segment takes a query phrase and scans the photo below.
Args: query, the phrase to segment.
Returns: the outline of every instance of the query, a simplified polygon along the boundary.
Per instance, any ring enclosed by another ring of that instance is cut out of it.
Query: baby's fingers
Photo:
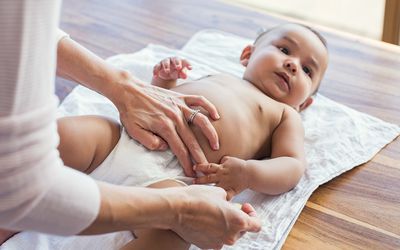
[[[162,67],[161,63],[156,64],[153,68],[153,76],[157,78],[158,77],[160,72],[162,68]]]
[[[182,64],[182,60],[176,57],[172,57],[174,58],[171,58],[171,61],[174,66],[176,70],[178,70],[182,69],[183,65]]]
[[[170,60],[171,59],[167,58],[161,61],[162,68],[164,71],[164,72],[168,74],[170,71]]]
[[[189,69],[190,71],[192,69],[192,65],[189,63],[190,62],[185,59],[182,59],[182,67],[185,68]]]
[[[197,164],[192,168],[196,171],[199,171],[203,173],[204,174],[210,174],[215,173],[220,169],[220,165],[213,163],[209,163],[205,164]]]
[[[196,184],[206,184],[217,183],[218,181],[218,176],[215,174],[210,174],[208,175],[202,176],[195,179],[194,179],[193,183]]]

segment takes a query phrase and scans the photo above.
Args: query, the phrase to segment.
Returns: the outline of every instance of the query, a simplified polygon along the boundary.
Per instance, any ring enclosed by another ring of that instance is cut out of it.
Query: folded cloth
[[[380,149],[390,142],[400,134],[400,127],[383,121],[369,115],[358,112],[318,94],[313,104],[301,114],[305,129],[305,145],[308,168],[297,186],[289,192],[276,196],[268,196],[248,190],[235,197],[234,202],[249,202],[254,206],[263,223],[263,227],[260,233],[256,234],[248,233],[233,246],[225,246],[224,249],[280,249],[305,204],[312,193],[317,187],[342,173],[370,160]],[[108,61],[118,67],[125,68],[144,81],[149,82],[152,75],[152,69],[155,63],[168,56],[180,56],[188,59],[193,66],[193,70],[189,72],[189,78],[194,79],[209,74],[221,72],[228,73],[241,77],[244,69],[239,63],[240,52],[244,46],[253,41],[241,37],[215,30],[206,30],[195,34],[181,50],[174,50],[151,44],[144,49],[136,53],[119,55],[109,58]],[[23,232],[15,236],[2,245],[3,249],[118,249],[132,239],[131,234],[127,232],[108,234],[104,236],[62,237],[39,234],[31,232]],[[59,116],[94,114],[107,116],[118,120],[118,113],[112,103],[100,95],[83,87],[77,87],[67,97],[59,108]]]

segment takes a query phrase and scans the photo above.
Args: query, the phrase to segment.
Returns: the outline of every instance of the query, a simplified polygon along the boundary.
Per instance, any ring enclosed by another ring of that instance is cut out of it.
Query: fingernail
[[[220,119],[220,115],[218,114],[216,114],[215,117],[215,119]]]
[[[166,151],[164,150],[168,149],[168,144],[164,143],[162,143],[160,144],[158,149],[161,151]]]
[[[258,216],[256,215],[258,214],[254,211],[252,212],[251,212],[247,215],[254,217]]]
[[[214,150],[219,150],[219,143],[217,142],[213,147]]]
[[[197,167],[195,164],[193,167],[194,172],[195,170],[196,172]]]

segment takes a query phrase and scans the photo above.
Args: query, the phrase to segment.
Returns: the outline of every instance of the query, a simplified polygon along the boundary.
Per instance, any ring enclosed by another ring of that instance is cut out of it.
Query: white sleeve
[[[58,100],[54,93],[54,87],[56,56],[57,30],[60,7],[60,1],[52,0],[1,0],[0,5],[0,142],[0,228],[16,230],[32,230],[55,234],[69,235],[78,233],[91,224],[98,215],[100,204],[100,195],[98,187],[95,181],[86,175],[64,166],[56,149],[59,141],[56,125],[56,111]]]
[[[58,28],[57,27],[56,36],[56,41],[58,42],[62,39],[70,36],[65,32],[62,30]]]

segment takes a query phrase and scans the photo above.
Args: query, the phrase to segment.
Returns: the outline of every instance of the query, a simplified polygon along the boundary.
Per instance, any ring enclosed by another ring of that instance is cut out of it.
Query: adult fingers
[[[199,127],[202,132],[209,142],[210,145],[212,149],[217,150],[219,149],[219,142],[218,135],[214,127],[211,123],[207,116],[199,112],[195,115],[195,116],[191,121],[195,126]],[[191,115],[194,111],[193,110],[186,107],[182,107],[182,110],[185,115],[186,119],[189,120]],[[195,161],[199,164],[201,162]]]
[[[246,203],[244,203],[241,208],[242,211],[249,215],[253,217],[257,216],[257,214],[255,210],[251,205],[252,204]]]
[[[199,171],[205,174],[210,174],[215,173],[220,169],[220,165],[213,163],[210,163],[206,164],[196,164],[194,167],[194,169],[195,171]]]
[[[194,177],[195,175],[194,171],[193,171],[191,159],[188,151],[185,145],[180,136],[177,132],[176,128],[173,124],[173,121],[165,121],[159,131],[154,131],[158,134],[167,142],[171,150],[176,156],[181,165],[182,165],[184,172],[187,176]]]
[[[151,132],[139,127],[140,126],[134,125],[132,126],[125,126],[125,128],[130,136],[138,141],[149,150],[158,150],[163,151],[167,149],[168,147],[167,143],[161,138]]]
[[[214,120],[218,120],[220,117],[220,116],[216,107],[207,99],[203,96],[189,95],[183,97],[185,103],[189,106],[199,106],[205,109],[210,115]]]
[[[255,209],[248,203],[244,203],[242,206],[242,211],[246,213],[246,214],[250,216],[247,219],[247,224],[243,231],[255,232],[259,232],[261,229],[261,222],[257,216]]]
[[[208,162],[203,151],[198,142],[192,131],[185,120],[190,118],[190,116],[192,112],[192,110],[186,107],[182,109],[184,117],[188,117],[176,122],[177,126],[177,130],[184,143],[188,149],[196,164],[197,163],[206,163]],[[216,132],[214,127],[212,127],[212,129],[216,136]],[[206,131],[206,133],[208,132],[210,131]]]

